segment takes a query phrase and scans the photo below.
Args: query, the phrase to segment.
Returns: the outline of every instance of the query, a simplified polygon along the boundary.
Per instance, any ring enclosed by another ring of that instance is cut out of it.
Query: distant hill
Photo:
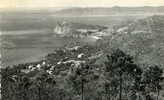
[[[24,15],[34,14],[41,15],[43,16],[51,14],[60,15],[81,16],[82,15],[109,15],[126,14],[147,14],[158,13],[156,14],[160,13],[164,13],[164,6],[153,7],[151,6],[135,7],[123,7],[116,6],[112,7],[79,7],[63,8],[65,7],[57,8],[55,7],[42,9],[40,8],[24,9],[20,9],[6,10],[2,9],[0,10],[0,14],[11,15],[11,14],[14,15],[14,14],[17,15],[26,14]]]
[[[77,7],[65,9],[59,10],[54,13],[57,15],[68,15],[73,16],[77,15],[75,16],[80,15],[78,16],[85,15],[110,15],[125,14],[145,14],[160,13],[164,13],[164,6],[156,7],[152,7],[146,6],[144,7],[110,7],[112,8],[106,7],[107,8],[103,7],[104,8],[100,7],[88,8]]]

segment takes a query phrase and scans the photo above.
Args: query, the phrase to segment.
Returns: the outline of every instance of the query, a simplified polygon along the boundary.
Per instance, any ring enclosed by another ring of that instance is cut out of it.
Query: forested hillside
[[[156,63],[164,65],[163,61],[164,61],[164,22],[164,16],[154,16],[138,20],[127,24],[122,26],[115,26],[115,30],[113,33],[112,37],[110,37],[106,39],[108,40],[110,38],[111,43],[110,41],[111,46],[118,47],[125,51],[125,52],[129,53],[134,56],[138,63],[148,63],[153,64],[151,63]]]
[[[100,49],[96,49],[95,47],[87,46],[77,46],[75,47],[55,50],[54,52],[46,56],[44,60],[39,62],[29,63],[6,68],[1,70],[2,80],[2,99],[7,100],[93,100],[140,100],[162,100],[163,96],[163,70],[162,66],[156,65],[149,65],[147,64],[140,66],[135,62],[133,57],[125,53],[119,49],[112,50],[111,53],[107,54],[103,53]],[[100,64],[96,64],[96,60],[101,58],[104,54],[106,60]]]

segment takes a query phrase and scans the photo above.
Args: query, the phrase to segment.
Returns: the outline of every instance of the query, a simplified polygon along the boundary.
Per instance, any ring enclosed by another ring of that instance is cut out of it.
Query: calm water
[[[4,66],[12,65],[22,63],[30,62],[34,61],[38,61],[38,60],[43,58],[48,52],[52,52],[54,48],[20,48],[22,49],[18,48],[13,48],[15,49],[5,49],[1,52],[3,52],[2,55],[2,61]]]
[[[26,39],[19,39],[13,40],[15,45],[15,47],[9,48],[3,48],[1,49],[2,59],[3,65],[5,66],[28,62],[37,61],[41,59],[49,53],[52,53],[56,48],[63,47],[70,44],[74,43],[87,44],[91,44],[91,45],[95,43],[97,41],[91,38],[76,39],[68,38],[50,37],[49,38],[49,39],[39,38],[41,39],[36,38],[35,42],[34,40],[27,39],[25,42]]]

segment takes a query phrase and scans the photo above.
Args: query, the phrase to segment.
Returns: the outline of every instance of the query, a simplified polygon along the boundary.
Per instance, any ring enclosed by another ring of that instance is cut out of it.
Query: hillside
[[[164,65],[164,39],[163,41],[164,37],[164,16],[154,16],[139,20],[136,21],[123,26],[120,26],[115,29],[115,34],[111,37],[111,46],[118,47],[135,56],[139,63],[156,63]]]

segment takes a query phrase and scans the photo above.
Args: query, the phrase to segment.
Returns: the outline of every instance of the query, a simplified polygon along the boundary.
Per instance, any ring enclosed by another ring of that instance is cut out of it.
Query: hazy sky
[[[163,6],[164,4],[164,0],[0,0],[0,8],[4,8],[8,9],[13,8],[17,8],[21,7],[28,8],[39,8],[56,7],[78,7],[76,6],[85,7],[89,7],[87,6],[92,7],[99,6],[103,7],[120,6]]]

